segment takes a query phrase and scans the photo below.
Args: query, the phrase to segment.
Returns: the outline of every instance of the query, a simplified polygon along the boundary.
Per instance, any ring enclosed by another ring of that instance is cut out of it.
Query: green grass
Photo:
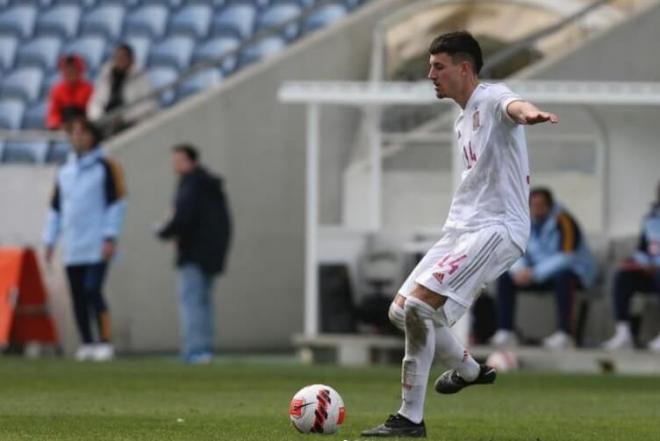
[[[391,412],[398,408],[399,374],[397,367],[350,369],[322,366],[302,366],[290,361],[222,360],[210,366],[182,366],[173,359],[161,358],[128,359],[108,364],[84,364],[60,360],[27,361],[5,357],[0,359],[0,440],[140,440],[310,440],[319,436],[297,434],[289,424],[287,412],[290,398],[303,385],[320,382],[330,384],[342,394],[347,407],[347,420],[338,435],[322,436],[322,440],[357,440],[361,430],[379,423]],[[426,421],[430,440],[490,441],[613,440],[660,440],[660,377],[574,376],[518,374],[500,376],[495,386],[474,387],[454,396],[428,395]],[[437,367],[432,375],[441,373]]]

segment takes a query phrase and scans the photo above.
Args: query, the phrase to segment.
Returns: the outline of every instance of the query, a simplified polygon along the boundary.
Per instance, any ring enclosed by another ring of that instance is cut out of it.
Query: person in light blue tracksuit
[[[555,202],[552,193],[547,188],[535,188],[530,193],[530,207],[532,222],[530,237],[525,255],[514,264],[509,271],[501,276],[497,282],[498,331],[490,342],[500,346],[517,343],[514,332],[515,299],[517,290],[530,291],[554,291],[557,301],[558,331],[542,341],[544,346],[550,348],[560,348],[573,345],[573,335],[575,331],[576,290],[588,288],[593,285],[598,274],[597,263],[589,249],[585,238],[575,219],[563,208]]]
[[[80,118],[73,123],[70,134],[71,143],[75,152],[58,171],[46,223],[44,235],[46,261],[50,264],[58,237],[62,239],[62,254],[70,287],[75,318],[82,343],[76,354],[76,359],[104,361],[113,358],[114,350],[111,344],[110,321],[107,305],[102,294],[102,287],[109,261],[114,256],[124,217],[126,192],[122,170],[116,162],[106,156],[104,150],[98,145],[101,139],[99,130],[91,123]],[[98,331],[95,337],[92,331],[91,322],[96,322]]]

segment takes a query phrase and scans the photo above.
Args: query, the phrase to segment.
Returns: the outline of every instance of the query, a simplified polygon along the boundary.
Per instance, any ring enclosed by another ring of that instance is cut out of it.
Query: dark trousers
[[[107,263],[96,263],[98,264],[75,265],[67,266],[66,271],[71,291],[74,315],[81,340],[84,344],[89,344],[94,342],[91,322],[95,322],[98,329],[98,340],[105,342],[110,342],[110,321],[107,306],[102,294],[102,286],[105,278]]]
[[[558,329],[573,335],[576,319],[576,290],[581,288],[578,277],[571,270],[562,270],[543,283],[530,285],[522,288],[515,285],[512,278],[507,271],[497,279],[497,292],[498,328],[508,330],[514,330],[517,291],[551,291],[555,293],[558,315]]]
[[[614,284],[614,307],[615,317],[617,321],[626,321],[630,320],[630,303],[632,295],[638,292],[660,294],[660,271],[651,272],[640,269],[619,269],[615,275]]]

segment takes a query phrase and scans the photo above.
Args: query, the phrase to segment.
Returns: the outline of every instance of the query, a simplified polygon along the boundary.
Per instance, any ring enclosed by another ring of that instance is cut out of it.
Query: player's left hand
[[[107,262],[111,260],[115,253],[115,246],[114,241],[110,240],[105,240],[103,244],[102,251],[102,256],[103,260]]]
[[[532,112],[524,116],[525,124],[531,125],[550,121],[553,125],[559,122],[558,116],[550,112],[536,111],[537,112]]]

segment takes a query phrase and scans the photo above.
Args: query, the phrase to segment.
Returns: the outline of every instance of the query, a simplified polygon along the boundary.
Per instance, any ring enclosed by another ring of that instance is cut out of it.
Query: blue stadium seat
[[[120,38],[125,12],[124,6],[114,4],[101,6],[85,14],[81,26],[81,35],[100,35],[113,41]]]
[[[29,66],[38,66],[45,70],[54,70],[58,62],[58,55],[62,47],[62,43],[58,37],[50,36],[44,36],[35,39],[20,47],[18,53],[16,60],[16,65],[20,67]]]
[[[244,39],[251,37],[254,31],[255,21],[257,10],[254,5],[246,4],[235,4],[227,7],[214,17],[213,22],[212,31],[215,36],[227,35]]]
[[[169,35],[187,35],[199,39],[204,37],[208,34],[211,21],[213,15],[213,11],[211,7],[207,5],[191,5],[182,9],[171,17]]]
[[[51,88],[55,83],[61,79],[61,75],[58,71],[54,71],[47,74],[44,79],[42,83],[42,88],[40,94],[41,98],[46,98],[49,96]]]
[[[165,33],[169,11],[167,7],[160,5],[148,5],[139,8],[129,14],[125,22],[125,35],[135,36],[138,35],[147,36],[153,38],[161,38]]]
[[[68,44],[62,53],[69,54],[77,54],[84,58],[88,71],[96,72],[104,60],[103,58],[105,53],[106,43],[107,43],[105,38],[97,36],[90,36],[77,39]]]
[[[177,70],[170,67],[166,67],[155,67],[148,70],[148,74],[152,85],[155,89],[158,89],[173,82],[178,78],[178,74]],[[176,97],[174,90],[168,90],[161,95],[160,100],[161,106],[166,107],[173,103]]]
[[[200,92],[217,84],[221,81],[222,77],[218,70],[213,68],[209,68],[201,71],[186,79],[179,88],[178,98],[181,99]]]
[[[13,67],[14,63],[18,45],[18,39],[12,36],[0,36],[0,72],[9,70]]]
[[[48,141],[6,141],[4,147],[2,160],[6,163],[44,163],[48,152]]]
[[[174,67],[180,71],[185,69],[189,66],[195,44],[193,38],[182,36],[173,36],[152,47],[150,51],[148,65],[151,66],[169,66]]]
[[[57,6],[40,14],[37,20],[36,27],[36,31],[38,35],[56,35],[62,38],[71,38],[76,35],[80,21],[81,12],[79,6],[69,5]]]
[[[201,46],[197,46],[193,54],[192,64],[193,63],[216,60],[228,53],[237,49],[240,45],[240,40],[235,37],[219,37],[208,41]],[[235,55],[229,56],[219,65],[225,75],[233,72],[236,68],[238,56]]]
[[[20,38],[28,38],[33,35],[37,14],[37,10],[35,7],[28,5],[19,5],[9,9],[0,14],[0,34],[11,34]]]
[[[141,66],[145,66],[148,59],[148,56],[151,45],[151,39],[147,37],[141,36],[136,36],[134,37],[129,37],[124,41],[129,44],[133,50],[134,54],[135,63]],[[114,47],[110,49],[114,51]]]
[[[181,6],[184,2],[183,0],[142,0],[142,4],[147,5],[160,5],[166,7],[170,9],[175,9]]]
[[[277,4],[265,10],[257,19],[257,31],[277,26],[294,19],[300,16],[301,12],[300,6],[293,4]],[[287,26],[282,34],[286,39],[290,41],[296,38],[299,32],[300,26],[296,23],[292,23]]]
[[[0,128],[14,130],[16,130],[20,128],[21,123],[25,109],[25,104],[22,100],[12,99],[9,99],[0,101]]]
[[[43,100],[36,104],[30,106],[26,109],[24,113],[21,127],[24,129],[45,129],[45,121],[47,110],[47,101]]]
[[[282,37],[272,36],[263,39],[245,49],[241,55],[240,62],[241,67],[276,54],[281,51],[286,47],[286,42]]]
[[[71,144],[67,141],[54,141],[51,145],[46,156],[46,163],[62,164],[66,161],[69,154],[72,150]]]
[[[346,6],[340,3],[335,3],[333,4],[327,4],[321,7],[306,18],[304,26],[305,31],[308,32],[324,27],[329,24],[344,18],[347,14]]]
[[[40,94],[44,74],[41,69],[33,67],[27,67],[16,70],[12,73],[2,79],[0,94],[3,98],[17,98],[27,102],[32,102],[36,101]]]

